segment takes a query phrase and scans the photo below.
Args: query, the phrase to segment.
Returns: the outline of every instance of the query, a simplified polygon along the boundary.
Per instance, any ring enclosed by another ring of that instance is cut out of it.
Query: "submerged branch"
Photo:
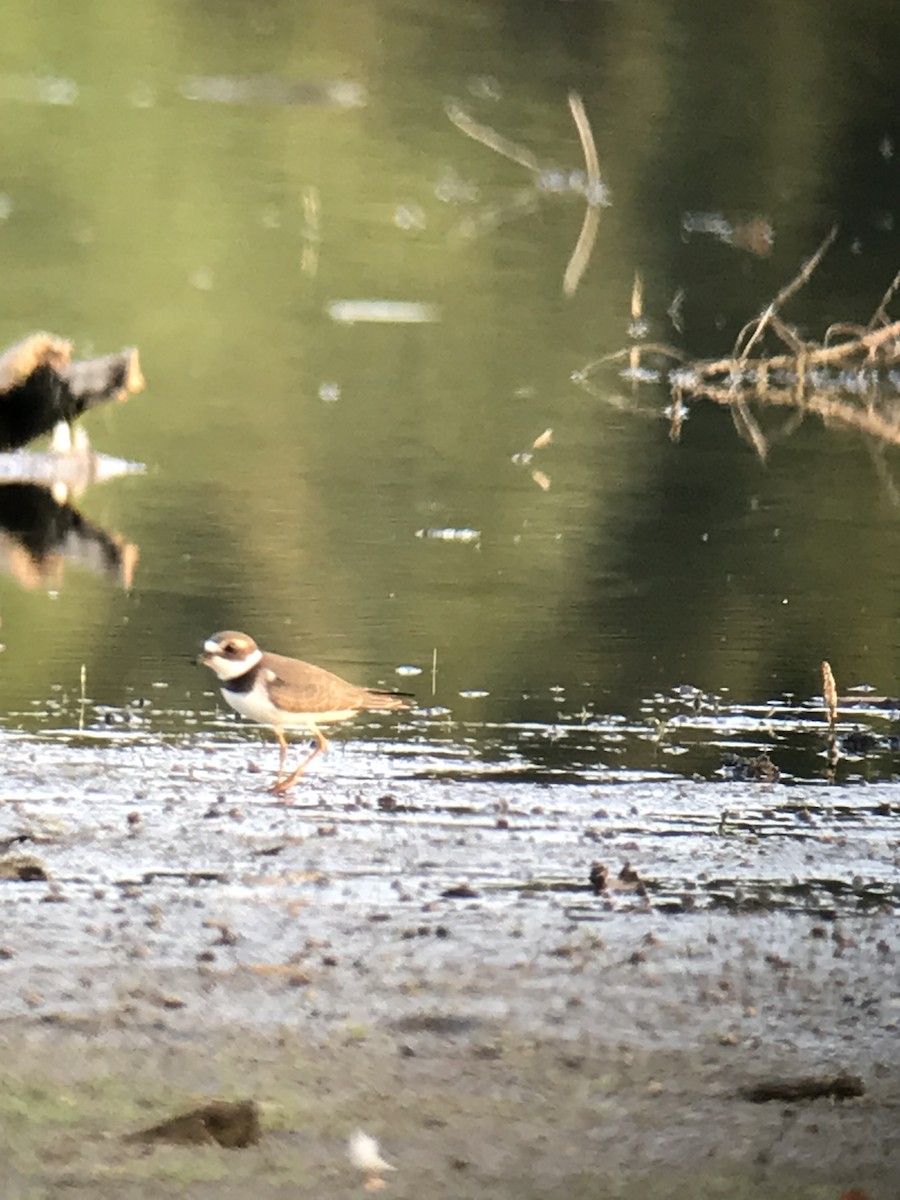
[[[752,348],[760,339],[777,312],[810,278],[837,236],[837,226],[835,225],[809,260],[805,262],[796,276],[782,288],[760,316],[745,329],[751,328],[755,323],[755,329],[739,356],[739,350],[743,329],[735,345],[734,354],[742,363],[746,361]]]
[[[589,388],[591,375],[605,364],[627,363],[626,373],[635,381],[658,380],[666,368],[640,371],[647,359],[668,359],[678,365],[668,370],[672,407],[667,410],[673,439],[680,435],[685,405],[692,399],[705,399],[728,408],[739,436],[750,444],[762,461],[767,457],[771,443],[751,405],[792,409],[796,417],[792,427],[813,413],[825,423],[853,429],[882,444],[900,446],[900,397],[894,372],[887,370],[900,364],[900,320],[892,320],[886,307],[900,290],[899,271],[867,324],[841,322],[830,324],[821,342],[808,340],[781,316],[781,308],[810,278],[837,236],[833,228],[810,258],[757,317],[742,328],[731,355],[715,359],[693,360],[674,346],[636,343],[605,355],[576,372],[573,378]],[[762,340],[766,331],[782,344],[782,352],[763,353]],[[632,292],[632,315],[643,306]],[[757,356],[751,357],[752,348],[759,346]],[[786,426],[775,436],[784,437]]]

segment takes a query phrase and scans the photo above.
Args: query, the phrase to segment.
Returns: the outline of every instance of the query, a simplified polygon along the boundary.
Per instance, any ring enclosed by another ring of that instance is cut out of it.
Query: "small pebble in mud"
[[[153,905],[149,906],[147,919],[144,924],[149,928],[156,929],[162,928],[164,917],[163,909],[158,905]]]
[[[441,892],[441,897],[447,899],[474,899],[479,897],[480,893],[468,883],[463,882],[446,889]]]
[[[217,945],[233,946],[240,940],[238,935],[226,922],[213,919],[208,919],[203,922],[203,927],[219,931],[219,935],[212,944]]]
[[[609,873],[607,866],[603,863],[599,861],[595,861],[590,867],[589,876],[589,882],[594,893],[599,895],[607,888]]]
[[[765,961],[770,965],[780,970],[789,970],[793,965],[790,961],[773,952],[767,953],[764,957]]]

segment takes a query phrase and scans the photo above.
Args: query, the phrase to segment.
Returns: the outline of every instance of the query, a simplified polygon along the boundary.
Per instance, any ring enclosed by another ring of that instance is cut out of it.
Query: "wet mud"
[[[335,745],[285,807],[265,791],[277,754],[271,745],[223,734],[168,740],[64,736],[49,740],[3,732],[5,772],[0,807],[0,863],[27,860],[29,870],[0,872],[0,969],[5,1079],[0,1114],[7,1195],[132,1196],[290,1196],[364,1186],[345,1149],[357,1126],[376,1136],[396,1171],[384,1179],[389,1195],[834,1197],[855,1186],[877,1199],[900,1191],[898,910],[898,787],[694,780],[627,772],[584,784],[517,782],[446,748],[350,741]],[[262,1130],[259,1146],[141,1144],[132,1136],[200,1105],[254,1101]],[[842,1094],[829,1084],[837,1078],[856,1081]],[[790,1092],[798,1079],[814,1082],[806,1094]]]

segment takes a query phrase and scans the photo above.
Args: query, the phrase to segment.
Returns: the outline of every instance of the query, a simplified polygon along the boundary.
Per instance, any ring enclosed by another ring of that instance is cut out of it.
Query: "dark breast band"
[[[220,681],[220,687],[223,692],[228,692],[238,694],[246,694],[252,690],[256,681],[260,668],[260,664],[258,663],[243,674],[235,678],[224,681]]]

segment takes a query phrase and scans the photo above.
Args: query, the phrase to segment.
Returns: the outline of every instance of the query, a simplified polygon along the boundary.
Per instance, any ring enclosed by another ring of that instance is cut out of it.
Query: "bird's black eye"
[[[233,655],[236,651],[236,645],[232,642],[227,642],[222,648],[223,653],[227,655]]]

